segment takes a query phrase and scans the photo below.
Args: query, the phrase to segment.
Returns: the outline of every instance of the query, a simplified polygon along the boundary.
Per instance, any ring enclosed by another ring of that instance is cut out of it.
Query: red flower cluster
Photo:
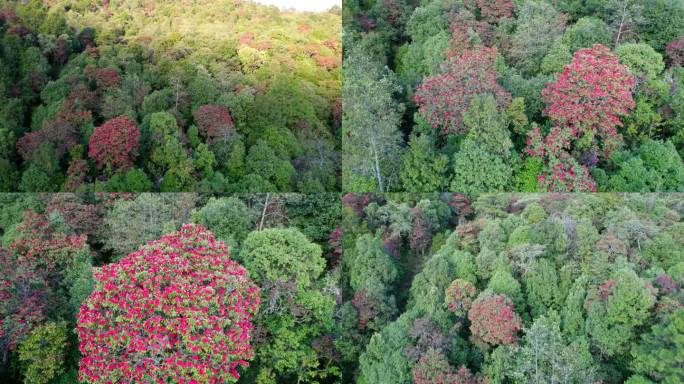
[[[0,288],[0,324],[5,336],[0,339],[0,354],[13,349],[38,325],[46,318],[46,313],[56,310],[55,305],[47,298],[62,296],[64,273],[70,269],[77,253],[87,252],[85,236],[69,235],[56,232],[50,226],[45,216],[27,210],[24,215],[24,221],[16,228],[17,234],[16,240],[10,246],[10,252],[0,249]]]
[[[460,279],[455,279],[445,291],[445,303],[450,311],[454,313],[459,317],[465,317],[470,309],[477,294],[477,290],[470,282]]]
[[[475,0],[474,2],[479,9],[481,17],[488,22],[492,23],[496,23],[501,19],[513,17],[515,6],[511,0]],[[463,2],[467,5],[465,6],[473,7],[473,0],[467,0]]]
[[[98,88],[103,89],[114,88],[120,86],[121,78],[117,70],[112,68],[101,68],[95,70],[94,75],[94,79]]]
[[[140,132],[135,122],[126,116],[120,116],[108,121],[95,129],[89,141],[89,148],[88,153],[89,157],[93,159],[99,168],[109,168],[113,170],[125,170],[133,167],[138,150],[140,141]]]
[[[548,106],[544,113],[550,117],[555,126],[568,129],[572,144],[581,140],[599,147],[598,140],[606,158],[621,145],[622,139],[615,127],[621,126],[620,116],[626,116],[635,105],[631,92],[634,85],[634,79],[626,66],[619,63],[619,58],[606,47],[600,44],[596,44],[591,48],[582,49],[576,52],[571,63],[565,66],[563,72],[558,75],[556,81],[548,84],[541,94]]]
[[[69,162],[67,172],[67,178],[64,185],[64,191],[68,191],[72,192],[77,190],[81,185],[85,183],[88,175],[89,169],[87,161],[82,159],[75,159]]]
[[[450,366],[445,356],[440,352],[430,348],[420,359],[414,367],[412,372],[414,384],[485,384],[488,382],[486,378],[477,377],[473,376],[469,369],[463,365],[457,372]]]
[[[449,62],[447,70],[442,74],[426,78],[416,91],[414,99],[419,108],[419,113],[435,128],[441,129],[443,133],[464,134],[466,130],[463,124],[462,113],[468,110],[474,97],[479,94],[490,93],[494,95],[499,107],[506,107],[510,102],[510,95],[497,83],[494,63],[498,54],[496,48],[480,48],[466,51],[456,59]]]
[[[515,312],[513,303],[507,296],[500,294],[483,293],[474,301],[468,313],[468,318],[471,322],[470,329],[473,337],[484,342],[492,345],[509,344],[515,344],[517,341],[517,334],[521,329],[521,321],[519,317]]]
[[[362,193],[356,194],[351,192],[344,195],[341,200],[343,206],[353,210],[354,214],[360,218],[363,213],[363,211],[367,205],[374,201],[375,197],[373,194],[367,193]]]
[[[669,59],[670,64],[674,67],[675,66],[684,66],[684,36],[682,36],[674,40],[667,45],[666,50],[667,55]]]
[[[541,158],[546,165],[546,172],[538,177],[540,188],[549,191],[573,191],[578,192],[595,191],[595,186],[587,167],[576,161],[571,153],[581,151],[601,152],[603,158],[607,158],[622,145],[622,138],[615,128],[622,125],[620,117],[628,114],[635,105],[631,92],[634,85],[634,80],[627,67],[619,63],[619,59],[605,46],[597,44],[590,48],[582,49],[576,52],[571,63],[565,66],[563,72],[558,75],[556,81],[547,85],[542,94],[548,106],[545,112],[551,119],[555,125],[545,138],[536,126],[528,133],[526,153],[530,156]]]
[[[210,143],[215,141],[229,139],[235,132],[235,127],[229,111],[225,106],[219,105],[202,105],[193,112],[193,116],[198,126],[200,132]]]
[[[173,382],[190,384],[235,382],[239,377],[236,367],[245,365],[255,354],[250,344],[253,325],[251,321],[259,307],[259,289],[247,276],[247,270],[229,258],[227,247],[201,226],[186,225],[180,230],[151,243],[114,264],[106,265],[94,273],[96,284],[94,291],[82,306],[77,318],[77,329],[82,357],[80,364],[80,380],[91,383],[110,383],[129,382],[162,383]]]
[[[25,160],[31,157],[36,150],[45,143],[50,143],[55,148],[57,157],[61,158],[65,153],[78,144],[79,139],[78,134],[78,128],[74,126],[64,119],[49,120],[43,125],[42,129],[28,133],[20,138],[17,142],[16,146],[18,152]]]
[[[337,265],[340,261],[343,254],[343,241],[344,231],[342,227],[337,227],[328,235],[329,237],[328,244],[330,245],[331,249],[328,255],[328,259],[330,260],[332,265]]]
[[[550,192],[596,192],[596,186],[594,181],[589,172],[587,167],[576,162],[574,158],[570,157],[563,162],[559,161],[554,161],[548,165],[548,172],[538,176],[538,184],[541,189]]]

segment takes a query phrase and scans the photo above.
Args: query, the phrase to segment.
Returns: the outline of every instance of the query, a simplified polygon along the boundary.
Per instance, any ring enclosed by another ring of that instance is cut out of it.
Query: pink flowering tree
[[[467,367],[463,366],[458,370],[455,370],[449,363],[446,357],[441,352],[434,349],[429,349],[419,360],[414,367],[412,371],[413,381],[414,384],[483,384],[488,383],[487,379],[483,377],[474,376]]]
[[[120,170],[126,170],[132,168],[139,149],[140,139],[140,132],[135,122],[126,116],[120,116],[108,121],[95,129],[89,141],[88,156],[92,158],[100,169],[105,168],[113,171]]]
[[[78,301],[77,292],[71,289],[63,290],[72,284],[76,273],[82,266],[87,270],[90,261],[88,257],[89,251],[85,236],[65,234],[55,228],[48,220],[48,216],[30,211],[26,211],[22,222],[16,227],[14,240],[10,243],[7,251],[0,247],[0,314],[0,369],[5,362],[9,352],[14,350],[33,330],[47,319],[48,315],[65,310],[65,293],[69,293],[74,301]]]
[[[515,7],[513,1],[509,0],[467,0],[463,2],[467,5],[466,6],[472,9],[476,7],[479,8],[481,17],[488,22],[493,23],[498,23],[499,20],[504,19],[509,19],[513,17]]]
[[[677,66],[684,66],[684,36],[681,36],[668,44],[666,48],[666,52],[669,59],[670,65],[674,67]]]
[[[198,126],[199,131],[202,135],[209,143],[220,140],[225,140],[232,136],[235,132],[235,127],[229,111],[225,106],[219,105],[202,105],[193,112],[193,116]]]
[[[465,317],[469,310],[477,294],[477,289],[468,281],[460,279],[455,279],[445,291],[445,304],[449,310],[459,317]]]
[[[503,294],[495,294],[485,291],[474,301],[468,313],[468,318],[471,323],[470,328],[473,338],[491,345],[514,344],[517,342],[517,334],[521,329],[521,319],[515,312],[512,300]]]
[[[467,50],[449,62],[444,73],[435,76],[427,77],[417,89],[414,99],[419,108],[419,112],[433,128],[439,129],[446,134],[464,134],[468,131],[463,122],[462,113],[468,110],[474,97],[479,94],[494,94],[498,107],[506,107],[510,102],[510,94],[503,89],[497,82],[496,77],[495,61],[498,54],[496,48],[479,48]]]
[[[83,304],[77,318],[77,329],[82,357],[80,364],[80,380],[90,383],[207,383],[235,382],[239,379],[238,366],[247,366],[254,353],[251,344],[252,320],[259,308],[259,288],[248,278],[246,269],[230,259],[226,245],[215,239],[212,233],[197,225],[184,225],[180,231],[164,236],[113,264],[106,265],[94,272],[95,284],[94,292]]]
[[[632,95],[634,79],[627,67],[619,62],[619,58],[606,47],[600,44],[596,44],[591,48],[582,49],[576,52],[571,63],[565,66],[563,72],[557,75],[556,81],[548,84],[541,93],[548,107],[543,111],[555,125],[546,136],[535,126],[529,133],[526,152],[529,156],[540,157],[546,166],[544,173],[538,177],[540,189],[551,191],[574,191],[578,192],[595,191],[595,186],[588,170],[588,165],[594,165],[598,159],[606,159],[622,145],[622,137],[616,129],[622,125],[620,118],[627,115],[635,105]],[[583,154],[594,161],[577,161]]]

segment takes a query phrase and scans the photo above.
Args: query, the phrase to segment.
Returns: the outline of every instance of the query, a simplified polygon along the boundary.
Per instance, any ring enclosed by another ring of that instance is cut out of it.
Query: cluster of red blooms
[[[91,65],[89,65],[84,68],[84,73],[88,79],[95,82],[96,86],[101,90],[118,87],[121,82],[121,77],[117,69],[111,68],[96,68]]]
[[[135,121],[125,116],[119,116],[108,121],[95,129],[89,141],[88,150],[89,157],[93,159],[99,168],[108,168],[112,170],[126,170],[132,168],[137,155],[140,142],[140,132]]]
[[[193,112],[193,116],[198,125],[199,131],[207,140],[210,143],[220,140],[225,140],[231,137],[235,132],[234,124],[229,111],[227,107],[220,105],[202,105]]]
[[[667,45],[666,50],[667,55],[672,66],[684,66],[684,36],[682,36],[674,40]]]
[[[521,321],[519,317],[515,312],[513,303],[506,295],[498,294],[484,293],[477,298],[473,303],[468,313],[468,318],[471,322],[470,329],[473,336],[476,339],[492,345],[509,344],[515,344],[517,341],[517,334],[521,329]]]
[[[374,201],[375,197],[374,195],[367,193],[353,194],[355,193],[346,193],[341,199],[343,206],[352,209],[356,216],[360,217],[363,213],[364,208],[369,204]]]
[[[357,310],[358,314],[357,328],[361,331],[364,331],[369,323],[378,316],[383,309],[383,303],[376,297],[368,293],[367,289],[364,288],[356,292],[351,301],[352,306]]]
[[[445,72],[435,76],[427,77],[417,89],[414,99],[419,108],[419,112],[434,129],[441,129],[443,133],[460,134],[466,133],[466,129],[463,123],[462,113],[468,110],[473,99],[476,95],[489,93],[494,95],[499,107],[506,107],[510,102],[510,95],[497,83],[494,63],[498,54],[496,48],[478,48],[466,50],[458,57],[450,61]]]
[[[184,225],[180,231],[165,236],[122,259],[117,263],[104,266],[94,272],[96,285],[93,293],[83,304],[77,318],[77,329],[82,357],[80,364],[80,379],[90,383],[141,382],[152,383],[176,382],[190,384],[235,382],[239,377],[236,367],[248,365],[247,360],[253,358],[254,352],[250,344],[253,325],[251,321],[259,307],[259,288],[248,278],[246,269],[230,259],[226,245],[216,240],[212,234],[199,225]]]
[[[540,188],[547,191],[560,192],[596,192],[596,185],[591,175],[587,166],[578,163],[574,158],[570,157],[563,162],[559,161],[554,161],[548,165],[548,171],[538,176],[538,184]]]
[[[476,7],[479,8],[480,14],[483,19],[490,23],[497,23],[502,19],[512,18],[514,13],[515,6],[511,0],[467,0],[463,2],[467,7],[472,8]]]
[[[342,227],[338,227],[329,234],[329,238],[328,243],[332,248],[329,253],[328,257],[332,265],[337,265],[341,260],[343,253],[343,241],[344,231]]]
[[[56,151],[56,156],[60,158],[79,143],[79,135],[84,128],[91,120],[91,112],[87,109],[94,109],[98,102],[97,95],[89,91],[81,85],[77,85],[70,92],[69,96],[62,106],[53,120],[46,121],[43,125],[40,130],[30,132],[18,139],[16,145],[18,153],[26,160],[45,143],[49,143]]]
[[[446,290],[445,295],[445,302],[447,305],[448,309],[459,317],[465,317],[470,309],[477,294],[476,288],[469,282],[465,280],[455,279]]]
[[[463,366],[456,371],[450,366],[445,356],[440,352],[430,348],[420,359],[414,367],[412,372],[414,384],[485,384],[489,381],[487,379],[473,376],[467,367]]]
[[[86,236],[71,235],[55,232],[44,215],[26,210],[23,221],[17,228],[17,238],[10,246],[9,252],[0,249],[0,268],[3,272],[0,276],[0,327],[5,336],[0,338],[0,353],[12,349],[38,325],[45,319],[46,313],[52,310],[48,297],[53,296],[62,288],[63,273],[69,269],[77,253],[87,251]]]
[[[626,66],[619,63],[619,59],[605,46],[597,44],[590,48],[582,49],[576,52],[571,63],[565,66],[563,72],[557,75],[556,81],[548,84],[541,94],[548,106],[544,112],[553,121],[554,126],[545,138],[537,127],[532,129],[528,136],[526,151],[528,155],[541,158],[547,166],[547,173],[538,177],[540,186],[550,191],[595,191],[594,184],[587,167],[575,161],[572,152],[576,149],[586,149],[600,152],[603,158],[607,158],[622,145],[622,138],[615,128],[622,125],[620,117],[628,114],[635,104],[631,92],[634,85],[634,79]],[[575,148],[580,145],[586,148]]]

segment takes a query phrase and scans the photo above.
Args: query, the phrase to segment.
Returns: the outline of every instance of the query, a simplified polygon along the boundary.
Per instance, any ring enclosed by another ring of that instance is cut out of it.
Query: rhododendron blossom
[[[591,48],[582,49],[576,52],[571,63],[565,66],[563,72],[557,75],[556,81],[548,84],[541,94],[548,106],[544,113],[550,117],[554,125],[546,136],[535,126],[528,134],[526,153],[530,156],[538,157],[544,161],[545,170],[538,178],[539,189],[550,191],[584,192],[596,190],[594,182],[585,163],[594,164],[601,158],[606,159],[622,145],[623,140],[616,128],[622,125],[619,117],[627,115],[635,105],[631,92],[634,85],[634,79],[626,66],[619,63],[619,58],[603,45],[596,44]],[[575,159],[585,154],[591,154],[592,161],[581,164]]]
[[[499,107],[506,107],[510,102],[510,95],[497,83],[494,63],[498,54],[496,48],[479,48],[466,51],[457,58],[449,62],[447,70],[442,74],[426,78],[416,91],[415,100],[419,108],[419,113],[435,128],[441,129],[443,133],[462,134],[466,133],[466,128],[463,123],[462,113],[468,110],[473,99],[476,95],[490,93],[494,95]]]
[[[14,240],[9,247],[10,253],[0,248],[0,320],[5,336],[0,338],[0,355],[6,354],[8,350],[14,350],[21,341],[37,326],[46,319],[48,314],[58,310],[49,298],[64,295],[62,290],[66,275],[73,265],[78,254],[88,251],[85,236],[64,234],[55,230],[44,215],[26,210],[23,222],[16,227]]]
[[[222,383],[235,382],[239,377],[237,367],[248,365],[247,360],[253,358],[254,352],[250,344],[253,326],[251,322],[259,307],[259,288],[248,278],[246,269],[230,259],[226,245],[215,239],[212,233],[197,225],[184,225],[180,231],[164,236],[113,264],[106,265],[94,272],[95,284],[94,292],[83,304],[77,318],[77,329],[82,357],[80,363],[80,380],[90,383]]]
[[[634,85],[634,79],[626,65],[620,64],[619,58],[606,47],[600,44],[596,44],[591,48],[582,49],[576,52],[571,63],[565,66],[563,72],[557,75],[556,81],[548,84],[541,94],[548,106],[544,113],[549,116],[556,126],[569,129],[574,146],[578,144],[586,147],[600,146],[606,158],[621,145],[622,139],[615,128],[622,125],[619,117],[627,115],[635,105],[631,92]]]
[[[517,334],[521,329],[521,321],[519,317],[515,312],[513,302],[507,296],[500,294],[494,294],[485,292],[478,297],[473,303],[468,313],[468,318],[471,323],[470,327],[473,337],[491,345],[510,344],[515,344],[517,341]]]
[[[229,111],[225,106],[219,105],[203,105],[193,112],[193,116],[198,125],[199,131],[210,143],[218,140],[225,140],[231,137],[235,132],[234,124]]]
[[[679,66],[684,66],[684,36],[682,36],[674,40],[667,45],[666,50],[667,55],[669,59],[670,64],[674,67]]]
[[[120,116],[108,121],[95,129],[89,141],[89,148],[88,153],[89,157],[93,159],[99,168],[108,168],[112,170],[125,170],[133,167],[140,143],[140,132],[135,122],[126,116]]]
[[[468,281],[460,279],[455,279],[446,290],[445,295],[445,303],[448,309],[459,317],[465,317],[469,310],[477,293],[476,288]]]

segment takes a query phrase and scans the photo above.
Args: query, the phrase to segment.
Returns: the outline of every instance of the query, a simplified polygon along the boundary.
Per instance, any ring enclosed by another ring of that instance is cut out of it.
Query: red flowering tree
[[[553,127],[547,136],[543,136],[536,124],[528,134],[526,151],[528,155],[541,158],[545,163],[545,171],[538,178],[539,189],[550,192],[596,192],[596,186],[587,166],[578,162],[568,151],[574,136],[570,127]]]
[[[202,105],[193,112],[193,116],[198,126],[200,132],[206,139],[209,143],[220,140],[225,140],[231,137],[235,132],[234,124],[229,111],[227,107],[220,105]]]
[[[180,231],[164,236],[113,264],[106,265],[94,273],[95,290],[82,306],[77,318],[77,329],[82,357],[80,364],[80,379],[92,383],[142,382],[215,383],[236,382],[239,377],[236,367],[245,365],[255,354],[250,344],[253,325],[251,321],[259,307],[259,289],[247,276],[247,270],[230,259],[226,245],[215,239],[212,233],[197,225],[184,225]]]
[[[103,232],[103,222],[104,210],[101,205],[89,204],[83,200],[81,195],[66,193],[59,193],[50,195],[50,200],[46,203],[45,213],[58,213],[64,220],[70,231],[76,234],[84,234],[91,238]]]
[[[46,143],[52,144],[56,151],[57,156],[61,157],[79,142],[78,132],[78,128],[74,126],[64,119],[58,119],[47,121],[40,130],[28,133],[17,140],[17,151],[25,160],[30,158],[35,151],[42,145]]]
[[[340,261],[342,257],[343,253],[343,241],[344,231],[342,227],[336,227],[329,235],[328,243],[331,249],[328,255],[328,259],[331,265],[337,265]]]
[[[596,192],[596,185],[591,175],[587,166],[580,164],[572,157],[568,157],[563,161],[553,161],[547,166],[548,171],[538,176],[538,185],[541,190],[549,192]]]
[[[445,304],[449,310],[459,317],[465,317],[470,309],[477,294],[477,289],[468,281],[460,279],[455,279],[445,291]]]
[[[556,81],[548,84],[541,94],[548,106],[544,112],[553,122],[555,126],[567,129],[569,142],[563,144],[566,150],[570,145],[584,149],[601,148],[606,158],[621,145],[622,139],[615,128],[622,125],[619,117],[627,115],[635,105],[631,92],[634,85],[634,79],[626,65],[620,64],[619,58],[606,47],[600,44],[596,44],[591,48],[582,49],[576,52],[572,60],[557,77]]]
[[[0,327],[4,336],[0,338],[0,357],[6,357],[8,352],[13,350],[33,329],[46,319],[48,313],[54,313],[64,309],[65,288],[69,286],[72,276],[67,276],[74,273],[79,255],[87,254],[89,250],[84,236],[74,235],[67,235],[56,230],[42,214],[26,211],[23,222],[16,228],[16,237],[7,251],[0,249],[0,309]]]
[[[19,343],[41,322],[45,319],[45,302],[47,282],[40,274],[20,263],[16,256],[0,247],[0,268],[3,272],[0,276],[0,367],[5,364],[10,351],[14,351]]]
[[[362,216],[364,212],[363,211],[367,205],[374,201],[375,197],[373,194],[367,193],[352,193],[350,192],[341,197],[341,201],[343,206],[352,210],[354,214],[358,217]]]
[[[76,191],[79,187],[85,183],[88,175],[89,169],[87,161],[82,159],[75,159],[70,161],[67,169],[67,178],[64,185],[63,190],[66,191]]]
[[[513,17],[513,13],[515,8],[513,2],[510,0],[467,0],[463,2],[469,7],[473,9],[475,5],[479,9],[481,17],[488,22],[492,23],[496,23],[501,19]]]
[[[453,368],[449,364],[444,355],[434,349],[429,349],[420,359],[414,367],[412,372],[413,376],[413,382],[416,384],[455,384]]]
[[[445,356],[440,352],[434,349],[430,349],[423,355],[414,367],[412,372],[414,384],[483,384],[488,382],[486,379],[473,376],[468,367],[462,366],[457,372],[450,366]]]
[[[684,66],[684,36],[682,36],[674,40],[667,45],[666,50],[667,55],[670,63],[672,67],[679,66]]]
[[[89,141],[89,148],[88,153],[89,157],[93,159],[98,167],[113,170],[125,170],[133,167],[140,143],[140,132],[135,122],[126,116],[120,116],[108,121],[95,129]]]
[[[607,158],[622,145],[622,138],[616,128],[622,125],[619,117],[627,115],[635,105],[631,92],[634,85],[634,79],[626,66],[619,63],[619,58],[603,45],[596,44],[591,48],[582,49],[576,52],[571,63],[565,66],[563,72],[558,75],[556,81],[548,84],[541,94],[548,106],[544,112],[553,121],[554,126],[546,136],[535,126],[528,134],[526,153],[530,156],[539,157],[545,163],[545,170],[538,178],[539,189],[550,191],[584,192],[596,190],[587,165],[593,166],[598,161],[598,157]]]
[[[517,341],[517,334],[521,327],[521,321],[519,317],[515,312],[512,300],[503,294],[494,294],[490,292],[483,292],[473,303],[468,313],[468,318],[471,322],[470,329],[473,336],[476,340],[480,340],[491,345],[510,344],[515,344]]]
[[[497,83],[494,63],[498,54],[496,48],[479,48],[466,51],[457,58],[450,61],[445,72],[439,75],[427,77],[417,89],[414,99],[419,108],[419,112],[433,128],[442,130],[443,133],[460,134],[466,133],[466,128],[463,123],[462,113],[468,110],[474,97],[479,94],[490,93],[494,95],[499,107],[503,108],[510,103],[510,95]]]
[[[101,68],[95,70],[93,76],[96,84],[99,89],[105,89],[119,87],[121,80],[119,73],[116,69],[110,68]]]

